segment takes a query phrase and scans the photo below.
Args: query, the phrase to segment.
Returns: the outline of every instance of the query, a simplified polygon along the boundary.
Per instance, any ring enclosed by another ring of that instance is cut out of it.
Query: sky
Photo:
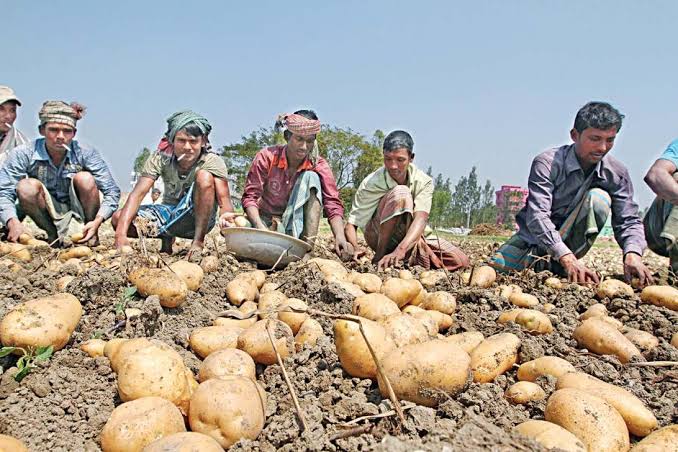
[[[648,168],[678,133],[678,39],[675,32],[678,2],[666,1],[441,1],[237,1],[117,0],[113,2],[36,0],[32,1],[0,0],[1,28],[0,83],[13,87],[23,103],[16,125],[30,137],[37,136],[37,111],[47,98],[81,102],[89,109],[78,125],[78,139],[93,144],[104,154],[123,190],[128,190],[133,159],[143,147],[154,148],[166,127],[165,119],[175,111],[189,108],[206,116],[214,126],[210,141],[216,146],[235,142],[254,129],[272,126],[277,113],[312,107],[323,122],[371,136],[375,130],[407,129],[415,139],[415,163],[456,181],[475,165],[482,181],[489,178],[497,189],[503,184],[526,185],[531,160],[542,150],[567,143],[576,111],[589,100],[609,101],[627,116],[612,153],[629,167],[641,208],[647,206],[654,197],[642,180]]]

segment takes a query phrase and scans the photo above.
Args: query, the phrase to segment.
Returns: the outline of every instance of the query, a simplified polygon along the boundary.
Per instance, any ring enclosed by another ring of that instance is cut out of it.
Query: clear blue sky
[[[4,0],[0,5],[3,38],[0,83],[12,86],[24,102],[17,125],[31,136],[37,135],[37,112],[44,99],[78,100],[89,108],[79,127],[79,138],[94,144],[104,153],[122,187],[127,190],[133,158],[143,146],[153,147],[165,129],[165,118],[178,109],[191,108],[209,117],[214,127],[212,142],[218,146],[235,141],[259,126],[271,126],[277,113],[304,107],[316,109],[322,121],[369,135],[375,130],[407,129],[415,136],[416,163],[452,178],[454,182],[475,164],[482,179],[490,178],[494,184],[525,184],[531,160],[540,150],[566,142],[576,110],[588,100],[609,100],[627,116],[613,153],[629,166],[641,206],[649,205],[653,196],[641,180],[649,166],[678,132],[678,36],[675,30],[678,2],[672,1],[353,1],[249,1],[14,1]]]

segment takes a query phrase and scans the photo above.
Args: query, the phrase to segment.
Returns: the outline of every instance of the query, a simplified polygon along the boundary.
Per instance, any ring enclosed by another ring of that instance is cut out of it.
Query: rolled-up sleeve
[[[627,170],[625,168],[620,175],[618,184],[610,189],[611,204],[612,212],[612,225],[616,241],[622,247],[623,253],[633,252],[642,256],[643,252],[647,246],[643,224],[638,211],[638,206],[633,198],[634,192],[632,183]]]
[[[324,159],[318,162],[314,171],[318,174],[320,179],[322,192],[325,216],[330,220],[336,217],[344,217],[344,209],[334,177],[330,167]]]
[[[252,163],[247,175],[245,186],[241,200],[243,209],[246,209],[251,206],[258,207],[258,203],[264,189],[264,183],[268,173],[268,169],[272,158],[272,154],[265,150],[261,150],[256,155]]]
[[[5,226],[9,220],[17,217],[15,202],[16,202],[16,187],[19,181],[26,177],[30,163],[30,157],[32,154],[33,150],[25,145],[21,147],[16,148],[12,151],[0,170],[0,220]]]
[[[99,152],[95,149],[91,149],[87,154],[86,167],[85,169],[91,173],[95,180],[97,186],[103,195],[103,200],[97,215],[102,217],[104,221],[110,218],[118,208],[121,194],[120,188],[114,179],[107,164]]]
[[[565,255],[572,252],[563,241],[554,224],[551,219],[551,211],[554,187],[550,177],[550,172],[551,166],[537,158],[533,161],[528,181],[528,186],[529,192],[526,209],[526,223],[529,230],[534,237],[538,244],[545,248],[556,260]]]

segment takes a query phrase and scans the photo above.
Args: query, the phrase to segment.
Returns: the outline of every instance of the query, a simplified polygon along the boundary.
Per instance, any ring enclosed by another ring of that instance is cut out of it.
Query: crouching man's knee
[[[35,204],[44,196],[42,186],[39,180],[32,178],[26,178],[20,180],[17,184],[16,190],[17,198],[21,204]]]

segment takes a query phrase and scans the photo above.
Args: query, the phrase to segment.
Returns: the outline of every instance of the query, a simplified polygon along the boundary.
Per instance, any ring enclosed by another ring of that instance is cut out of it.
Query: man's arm
[[[394,251],[383,256],[378,263],[378,268],[380,269],[394,266],[404,259],[408,251],[413,247],[423,234],[428,221],[429,213],[424,211],[415,211],[413,215],[413,220],[405,236],[397,246]],[[377,256],[380,252],[384,252],[381,250],[377,250]],[[386,239],[384,242],[384,247],[385,245]]]
[[[672,161],[664,159],[658,159],[651,167],[648,171],[644,179],[647,184],[658,197],[669,202],[674,205],[678,205],[678,181],[675,180],[673,175],[677,170],[676,166]]]
[[[128,231],[133,219],[137,213],[140,205],[144,197],[153,186],[155,179],[147,176],[141,176],[137,182],[133,190],[128,197],[123,207],[120,212],[115,232],[115,244],[116,248],[120,248],[127,243],[127,237]]]
[[[255,228],[262,229],[267,229],[266,225],[262,222],[259,212],[258,203],[264,190],[265,181],[268,174],[268,167],[272,156],[268,156],[266,152],[263,150],[257,153],[248,172],[245,186],[242,197],[242,205],[250,221]]]

